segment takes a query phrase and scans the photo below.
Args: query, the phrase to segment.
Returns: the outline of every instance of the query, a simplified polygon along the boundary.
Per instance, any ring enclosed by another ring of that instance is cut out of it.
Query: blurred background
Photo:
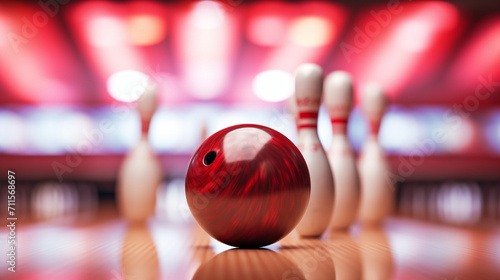
[[[358,153],[367,133],[367,124],[359,109],[359,89],[372,80],[382,85],[392,103],[382,123],[380,138],[398,181],[397,215],[461,226],[497,225],[500,220],[500,1],[409,2],[365,0],[351,1],[186,1],[168,2],[146,1],[7,1],[0,4],[0,169],[16,171],[18,215],[35,221],[73,217],[93,217],[108,201],[113,205],[117,173],[124,156],[139,141],[141,122],[133,104],[121,93],[137,85],[146,75],[159,85],[160,105],[152,120],[149,139],[162,164],[164,182],[158,193],[158,216],[184,220],[189,215],[184,196],[184,177],[190,157],[206,137],[227,126],[242,123],[255,123],[270,126],[296,141],[295,123],[288,110],[288,99],[294,93],[293,74],[299,64],[309,62],[320,64],[326,73],[337,70],[349,71],[355,79],[355,106],[348,124],[349,139]],[[319,133],[324,147],[330,146],[331,125],[324,107],[320,112]]]

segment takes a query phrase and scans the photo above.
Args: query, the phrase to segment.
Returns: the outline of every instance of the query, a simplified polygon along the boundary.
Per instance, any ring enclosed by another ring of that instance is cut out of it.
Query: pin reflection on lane
[[[393,272],[393,258],[388,238],[383,228],[379,227],[368,227],[363,230],[359,239],[361,258],[363,279],[369,280],[374,279],[391,279]]]
[[[158,279],[159,273],[159,261],[156,247],[150,234],[148,228],[144,225],[131,225],[127,230],[123,244],[121,257],[122,273],[124,279],[133,279],[154,280]]]
[[[335,279],[336,270],[330,253],[328,250],[328,244],[321,239],[311,238],[294,239],[290,236],[281,241],[281,247],[280,252],[295,263],[303,275],[308,279],[322,280],[323,279]]]
[[[328,235],[327,240],[332,258],[335,265],[335,279],[342,279],[357,280],[361,279],[362,273],[360,248],[359,244],[354,241],[348,232],[344,231],[336,231],[332,230]]]

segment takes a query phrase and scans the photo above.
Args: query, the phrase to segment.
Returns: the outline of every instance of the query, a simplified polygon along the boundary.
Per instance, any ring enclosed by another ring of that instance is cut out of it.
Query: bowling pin
[[[356,220],[359,201],[359,179],[356,164],[355,156],[347,136],[347,124],[353,103],[353,89],[351,76],[347,72],[337,71],[328,75],[325,80],[324,101],[331,120],[333,136],[332,141],[327,154],[331,167],[334,180],[335,190],[335,197],[334,208],[331,223],[331,227],[340,229],[349,227]]]
[[[390,179],[390,169],[384,153],[378,141],[378,132],[380,124],[388,105],[388,100],[381,88],[375,84],[370,84],[365,87],[363,92],[362,107],[364,114],[368,121],[370,129],[368,137],[363,146],[358,166],[361,186],[361,195],[359,213],[359,220],[366,225],[375,225],[380,223],[388,216],[392,213],[395,201],[395,187]]]
[[[157,94],[155,89],[151,87],[147,89],[137,102],[137,108],[141,117],[142,129],[141,137],[137,145],[128,153],[123,162],[118,175],[117,182],[117,186],[118,204],[120,212],[125,218],[132,222],[143,222],[154,213],[156,200],[157,189],[162,180],[162,175],[160,163],[148,140],[148,134],[151,119],[157,107]]]
[[[301,236],[308,237],[316,237],[322,235],[328,226],[331,218],[334,200],[334,183],[333,178],[326,154],[319,139],[317,129],[317,123],[318,113],[321,102],[323,82],[323,73],[321,68],[314,64],[303,64],[298,69],[296,73],[295,88],[295,95],[297,106],[298,117],[296,118],[298,131],[298,147],[301,152],[308,166],[311,182],[311,190],[309,204],[303,217],[296,229]]]

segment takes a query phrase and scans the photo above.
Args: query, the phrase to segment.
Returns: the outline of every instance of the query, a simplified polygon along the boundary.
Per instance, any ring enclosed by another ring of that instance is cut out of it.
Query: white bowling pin
[[[156,111],[158,104],[157,88],[154,84],[148,83],[143,94],[141,96],[136,103],[137,109],[139,113],[141,121],[142,135],[149,133],[149,129],[152,117]]]
[[[162,180],[162,174],[160,162],[149,143],[148,138],[149,124],[157,106],[157,98],[155,90],[147,90],[137,102],[137,108],[141,117],[142,127],[141,137],[137,145],[128,153],[123,162],[117,178],[117,198],[120,213],[131,222],[143,222],[154,213],[156,200],[157,189]]]
[[[361,195],[359,213],[359,219],[363,224],[368,225],[379,224],[385,218],[391,214],[395,203],[395,197],[394,186],[389,177],[390,168],[386,158],[384,152],[378,142],[378,132],[381,121],[388,105],[388,100],[381,88],[375,84],[369,84],[363,90],[362,108],[370,127],[368,138],[364,144],[358,165],[361,187]]]
[[[319,139],[317,129],[317,123],[318,113],[321,101],[323,82],[323,73],[321,68],[314,64],[303,64],[298,69],[296,73],[295,88],[295,95],[297,104],[298,116],[297,120],[298,136],[298,147],[302,154],[308,166],[311,182],[311,192],[308,207],[302,219],[296,229],[301,236],[305,236],[316,237],[322,235],[328,226],[330,221],[333,208],[334,198],[334,183],[333,178],[326,154]]]
[[[349,227],[355,220],[357,215],[359,200],[359,179],[356,164],[355,156],[347,136],[347,124],[353,103],[353,89],[351,76],[347,72],[337,71],[328,75],[325,81],[324,95],[325,93],[324,101],[332,123],[332,130],[333,134],[331,144],[327,154],[332,170],[335,187],[335,200],[333,213],[331,223],[331,227],[340,229]]]

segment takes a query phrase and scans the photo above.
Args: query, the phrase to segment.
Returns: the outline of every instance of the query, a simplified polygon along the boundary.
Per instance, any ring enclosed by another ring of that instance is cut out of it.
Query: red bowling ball
[[[309,201],[310,191],[310,178],[306,163],[297,147],[286,137],[273,129],[258,125],[246,124],[229,127],[214,134],[202,143],[191,159],[186,176],[186,191],[187,201],[192,214],[201,227],[214,238],[229,245],[248,248],[266,246],[279,240],[293,230],[303,216]]]

